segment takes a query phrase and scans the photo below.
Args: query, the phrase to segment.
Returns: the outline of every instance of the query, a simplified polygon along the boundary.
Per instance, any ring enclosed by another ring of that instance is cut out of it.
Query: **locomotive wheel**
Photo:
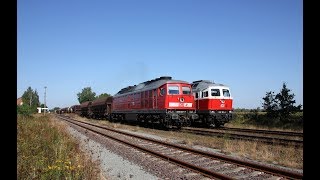
[[[214,121],[215,127],[218,128],[222,125],[216,121]]]

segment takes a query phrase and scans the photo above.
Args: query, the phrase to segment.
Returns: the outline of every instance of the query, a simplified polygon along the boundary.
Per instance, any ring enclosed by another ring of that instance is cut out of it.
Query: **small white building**
[[[45,108],[37,107],[38,111],[38,113],[40,113],[44,111],[50,113],[48,109],[49,108]]]

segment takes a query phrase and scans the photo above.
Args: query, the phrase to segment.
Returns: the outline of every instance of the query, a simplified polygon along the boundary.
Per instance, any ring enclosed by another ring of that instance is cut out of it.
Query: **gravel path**
[[[130,179],[134,180],[135,179],[139,180],[144,179],[152,180],[153,179],[160,179],[155,176],[145,171],[139,166],[132,163],[120,156],[114,153],[109,150],[103,145],[89,138],[81,131],[75,130],[79,128],[71,127],[71,125],[68,129],[71,135],[75,138],[79,140],[81,149],[89,155],[95,160],[100,161],[101,171],[102,169],[102,175],[107,179],[124,179],[122,180]]]

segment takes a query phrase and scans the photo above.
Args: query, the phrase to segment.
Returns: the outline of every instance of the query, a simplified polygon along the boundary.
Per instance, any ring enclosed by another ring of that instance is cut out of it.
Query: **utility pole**
[[[29,105],[31,108],[32,96],[32,91],[30,91],[29,96],[30,96],[29,99]]]
[[[44,89],[45,87],[44,98],[44,108],[46,108],[46,89],[47,87],[45,85]],[[44,115],[46,110],[47,109],[44,109]]]

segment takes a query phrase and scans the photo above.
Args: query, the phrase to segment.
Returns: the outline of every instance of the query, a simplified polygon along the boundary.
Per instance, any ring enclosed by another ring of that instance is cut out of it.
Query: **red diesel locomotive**
[[[199,118],[192,122],[204,124],[205,126],[216,127],[222,126],[228,122],[232,119],[233,103],[233,99],[230,92],[230,88],[228,86],[221,84],[217,84],[207,80],[201,80],[192,82],[192,90],[195,97],[195,101],[196,111],[199,116]]]
[[[174,126],[179,128],[183,126],[189,126],[192,120],[199,118],[195,112],[194,97],[192,93],[191,84],[185,81],[177,80],[172,80],[172,78],[168,76],[163,76],[155,79],[121,89],[118,93],[113,96],[111,119],[113,120],[120,121],[133,120],[142,123],[157,123],[170,128]]]

